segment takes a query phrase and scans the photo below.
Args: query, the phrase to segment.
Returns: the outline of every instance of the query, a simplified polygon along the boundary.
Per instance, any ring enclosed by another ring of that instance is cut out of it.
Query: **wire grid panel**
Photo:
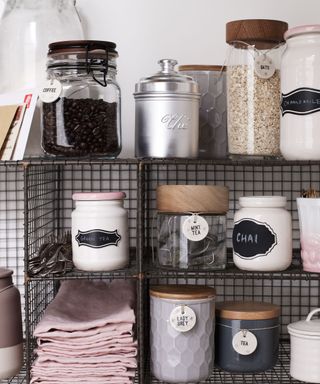
[[[24,290],[23,286],[24,282],[23,243],[24,204],[24,196],[23,192],[24,184],[24,175],[23,168],[17,164],[13,164],[9,165],[4,163],[0,167],[0,266],[14,270],[13,278],[16,285],[20,290],[23,298],[24,296]]]
[[[28,213],[26,221],[27,242],[28,248],[26,261],[35,256],[41,244],[52,236],[58,237],[71,230],[71,213],[74,207],[72,196],[74,192],[106,192],[123,191],[127,194],[124,205],[128,212],[129,222],[129,239],[130,247],[136,247],[137,215],[137,162],[123,162],[89,163],[52,164],[32,164],[28,167],[26,196],[27,204],[26,209]]]
[[[26,288],[26,319],[27,335],[26,339],[27,369],[27,382],[30,383],[30,372],[32,364],[36,357],[36,350],[37,342],[33,334],[37,325],[38,325],[44,315],[47,308],[58,292],[60,285],[60,281],[55,279],[50,279],[34,280],[30,279],[27,283]],[[99,280],[109,282],[113,279],[109,278],[104,278],[101,274],[100,278],[96,277],[95,281]],[[135,310],[137,317],[137,329],[139,326],[140,321],[139,318],[139,309],[138,307]],[[137,298],[139,298],[139,286],[137,280],[136,285]],[[135,383],[139,383],[139,377],[138,370],[137,368]],[[139,305],[139,301],[137,299],[137,306]],[[136,335],[138,339],[139,341],[138,335]]]
[[[244,162],[232,163],[227,161],[223,163],[196,160],[194,161],[163,161],[145,162],[145,190],[146,226],[145,230],[146,248],[150,247],[156,243],[155,217],[156,213],[156,189],[158,185],[167,184],[223,185],[229,187],[229,210],[227,214],[227,246],[231,248],[232,242],[233,219],[235,211],[239,208],[238,202],[240,196],[279,195],[287,197],[287,208],[292,215],[293,233],[293,248],[300,248],[299,233],[299,227],[296,198],[300,196],[302,190],[313,188],[319,191],[320,187],[320,164],[294,164],[269,162]]]

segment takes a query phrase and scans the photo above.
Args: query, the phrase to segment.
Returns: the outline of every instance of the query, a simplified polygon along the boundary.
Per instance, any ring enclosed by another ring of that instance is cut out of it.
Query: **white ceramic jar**
[[[310,383],[320,383],[320,363],[319,365],[320,357],[320,319],[312,320],[313,315],[320,312],[320,308],[318,308],[309,313],[306,320],[299,321],[288,325],[288,329],[290,336],[291,350],[290,369],[290,373],[293,378]]]
[[[76,204],[75,209],[72,213],[72,241],[73,263],[77,269],[89,271],[109,271],[126,267],[129,261],[128,219],[128,215],[126,210],[123,206],[123,201],[126,196],[124,192],[111,192],[107,193],[75,193],[72,197]]]
[[[284,36],[287,42],[287,48],[282,58],[281,69],[281,89],[282,95],[281,108],[282,116],[281,120],[280,143],[280,150],[285,159],[290,160],[320,160],[320,129],[319,131],[320,120],[320,25],[308,25],[289,29]]]
[[[286,205],[286,197],[280,196],[251,196],[249,197],[240,197],[239,200],[240,209],[236,212],[234,218],[233,241],[233,258],[235,265],[239,268],[244,270],[265,271],[280,271],[288,268],[292,260],[292,226],[290,213],[285,209]]]

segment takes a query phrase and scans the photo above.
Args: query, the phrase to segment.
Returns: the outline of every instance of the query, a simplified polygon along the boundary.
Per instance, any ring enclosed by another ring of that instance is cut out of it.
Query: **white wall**
[[[122,112],[123,146],[121,157],[129,157],[134,155],[134,99],[132,95],[135,83],[142,77],[152,74],[158,70],[157,60],[161,58],[176,58],[180,64],[220,64],[224,62],[226,52],[225,35],[225,25],[227,21],[248,18],[266,18],[287,21],[291,27],[298,25],[320,23],[320,0],[314,0],[167,0],[77,0],[78,7],[85,29],[86,37],[92,39],[110,40],[116,42],[119,51],[118,70],[118,78],[122,91]]]

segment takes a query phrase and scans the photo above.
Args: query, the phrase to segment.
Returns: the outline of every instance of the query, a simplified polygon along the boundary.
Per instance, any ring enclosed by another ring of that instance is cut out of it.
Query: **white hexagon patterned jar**
[[[159,380],[171,383],[195,383],[207,379],[213,369],[214,357],[215,302],[215,291],[212,287],[189,285],[164,285],[160,286],[153,286],[150,290],[151,342],[151,372]]]

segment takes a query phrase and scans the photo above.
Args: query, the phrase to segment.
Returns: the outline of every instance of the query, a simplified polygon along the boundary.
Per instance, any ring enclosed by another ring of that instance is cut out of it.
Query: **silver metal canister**
[[[135,130],[135,153],[136,157],[179,158],[193,158],[198,156],[199,122],[199,103],[200,99],[199,86],[191,77],[180,74],[174,70],[177,61],[169,59],[163,59],[159,61],[161,70],[153,76],[147,77],[141,80],[136,84],[134,96],[136,104]]]

